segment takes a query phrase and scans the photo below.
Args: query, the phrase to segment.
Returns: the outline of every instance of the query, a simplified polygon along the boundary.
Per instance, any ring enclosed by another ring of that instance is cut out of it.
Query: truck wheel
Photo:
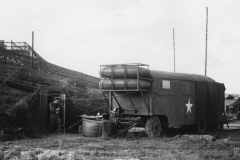
[[[161,133],[162,133],[162,129],[160,121],[158,117],[153,117],[151,118],[150,118],[147,120],[145,125],[146,133],[150,139],[151,138],[160,137]]]
[[[199,123],[198,121],[197,128],[198,133],[204,133],[206,130],[206,121],[200,121]]]
[[[217,131],[222,131],[223,129],[223,122],[219,121],[220,122],[217,122],[214,124],[216,132]]]

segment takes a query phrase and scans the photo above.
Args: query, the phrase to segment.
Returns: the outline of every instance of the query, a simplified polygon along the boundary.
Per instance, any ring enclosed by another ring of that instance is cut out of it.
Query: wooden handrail
[[[33,49],[33,53],[32,52],[32,48],[28,43],[24,42],[16,42],[10,41],[12,42],[4,42],[5,46],[6,44],[6,49],[14,50],[13,48],[15,47],[19,49],[14,49],[17,50],[28,51],[29,53],[29,57],[30,55],[30,53],[31,55],[32,53],[36,59],[38,57],[42,59],[44,58],[40,57]],[[16,45],[18,44],[23,44],[21,45]]]
[[[18,48],[20,48],[21,50],[25,50],[23,49],[19,46],[18,46],[13,42],[11,40],[11,44],[12,44]]]

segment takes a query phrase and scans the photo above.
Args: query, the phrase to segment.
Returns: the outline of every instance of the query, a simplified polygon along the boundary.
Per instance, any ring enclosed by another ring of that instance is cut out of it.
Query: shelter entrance
[[[47,130],[50,131],[50,111],[49,104],[54,101],[55,96],[56,97],[59,98],[59,107],[62,108],[61,103],[60,97],[61,95],[59,91],[49,91],[47,94]],[[62,120],[62,116],[60,112],[61,122]]]
[[[38,121],[42,131],[45,132],[49,132],[50,130],[50,109],[49,104],[54,101],[55,96],[56,97],[60,98],[59,99],[58,107],[60,108],[60,113],[58,109],[59,116],[56,116],[58,119],[56,120],[60,120],[59,119],[58,117],[60,117],[61,123],[61,130],[64,130],[66,124],[69,125],[73,124],[75,117],[76,111],[75,113],[75,108],[74,106],[70,107],[67,107],[67,95],[65,90],[64,89],[54,88],[49,88],[41,87],[40,93],[40,104],[39,121]],[[54,118],[54,115],[51,115],[52,118]],[[70,101],[69,98],[68,101]]]

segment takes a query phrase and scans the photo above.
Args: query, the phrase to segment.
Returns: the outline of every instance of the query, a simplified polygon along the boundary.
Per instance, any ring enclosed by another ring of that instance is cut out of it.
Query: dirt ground
[[[187,159],[192,160],[197,159],[240,159],[240,125],[236,123],[231,125],[231,130],[228,129],[221,132],[207,132],[203,135],[199,135],[188,130],[178,129],[170,131],[165,133],[162,138],[149,139],[141,134],[128,134],[127,137],[121,137],[114,139],[110,138],[104,139],[100,137],[99,138],[85,137],[79,133],[62,135],[58,134],[45,135],[38,139],[26,139],[0,142],[0,159],[24,159],[35,160],[39,159],[43,160],[62,159],[66,159],[70,160],[75,159],[85,160],[89,159],[124,160],[128,159],[132,160],[145,159],[147,160],[152,159],[166,159],[170,160],[175,159]]]

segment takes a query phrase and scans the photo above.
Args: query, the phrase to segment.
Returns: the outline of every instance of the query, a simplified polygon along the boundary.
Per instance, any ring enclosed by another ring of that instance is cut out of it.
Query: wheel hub
[[[158,122],[157,124],[156,121],[153,125],[153,130],[154,132],[158,132],[159,128]]]

